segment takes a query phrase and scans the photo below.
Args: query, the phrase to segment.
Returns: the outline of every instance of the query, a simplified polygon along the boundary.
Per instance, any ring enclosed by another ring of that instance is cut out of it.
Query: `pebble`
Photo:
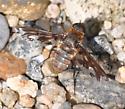
[[[71,22],[69,21],[65,21],[63,25],[64,30],[66,33],[69,29],[70,31],[70,29],[72,26]]]
[[[13,109],[33,109],[31,108],[25,107],[21,105],[20,104],[18,100],[16,103],[17,104],[15,104]]]
[[[10,32],[9,29],[8,24],[6,18],[2,15],[0,13],[0,51],[4,48],[9,39]]]
[[[111,55],[114,53],[113,49],[111,45],[108,41],[106,35],[101,35],[94,37],[94,39],[99,46],[100,46],[107,52]]]
[[[25,59],[28,64],[28,60],[29,62],[31,58],[36,56],[40,54],[41,54],[42,49],[42,45],[40,41],[38,41],[38,37],[36,34],[35,36],[31,35],[29,36],[32,40],[29,39],[27,35],[24,35],[26,31],[22,30],[22,28],[15,28],[15,32],[11,37],[7,46],[7,50],[12,54],[20,58],[21,58]]]
[[[53,25],[52,23],[51,30],[53,34],[60,34],[64,33],[64,31],[62,25],[54,23]]]
[[[117,55],[118,60],[125,63],[125,51],[121,52],[120,51]]]
[[[20,75],[19,76],[11,78],[8,78],[7,81],[7,86],[11,88],[12,90],[16,91],[21,95],[27,95],[27,94],[31,96],[32,97],[36,97],[38,89],[38,87],[37,83],[32,81],[33,80],[30,80],[24,76]]]
[[[49,107],[43,104],[36,104],[35,107],[35,109],[49,109]]]
[[[54,103],[51,109],[60,109],[62,104],[60,103]]]
[[[110,42],[114,41],[114,37],[109,33],[111,33],[110,30],[108,30],[104,29],[106,30],[102,29],[99,33],[99,35],[104,35],[105,34],[109,42]]]
[[[13,108],[14,105],[18,99],[18,94],[12,90],[8,88],[3,88],[2,92],[0,94],[0,99],[4,105],[5,105],[9,108]]]
[[[56,4],[60,4],[58,3],[63,4],[64,2],[64,0],[50,0],[51,3]]]
[[[120,52],[124,51],[125,45],[125,39],[121,38],[122,39],[117,39],[112,42],[112,45],[115,52],[117,54]]]
[[[105,20],[104,23],[104,29],[111,29],[112,25],[113,24],[109,21]]]
[[[0,51],[0,78],[5,80],[10,77],[12,77],[22,74],[26,73],[26,64],[24,60],[22,59],[20,59],[7,52],[2,51],[1,53]]]
[[[55,4],[50,4],[47,9],[46,12],[46,16],[49,18],[57,18],[59,16],[60,12],[60,11],[59,7]]]
[[[28,107],[33,107],[33,106],[35,103],[35,99],[28,95],[28,94],[26,95],[20,95],[19,98],[19,104],[22,105],[22,106],[28,108],[26,107],[30,108]]]
[[[93,104],[76,104],[78,105],[74,105],[73,108],[74,109],[103,109],[98,106]]]
[[[85,16],[82,10],[81,5],[80,7],[78,3],[77,2],[79,1],[76,1],[64,0],[65,6],[65,11],[67,16],[69,17],[73,24],[76,23],[80,22],[84,22],[85,20],[85,18],[86,14]],[[73,10],[73,11],[72,12],[72,10]]]
[[[48,107],[52,107],[52,103],[50,99],[49,101],[49,97],[45,95],[39,95],[36,99],[37,103],[46,105]]]
[[[112,29],[111,34],[113,37],[117,39],[118,38],[122,38],[123,36],[123,34],[125,34],[124,30],[125,26],[123,23],[122,25],[118,25],[114,28]]]
[[[36,21],[36,26],[37,26],[45,30],[49,31],[50,30],[50,26],[49,19],[45,18],[40,18],[40,19]]]
[[[64,102],[63,104],[59,103],[55,103],[52,107],[52,109],[72,109],[71,104],[68,102]]]
[[[46,85],[54,82],[55,83],[57,83],[58,82],[56,78],[51,76],[45,76],[45,77],[42,82],[45,86]]]
[[[17,16],[12,15],[8,15],[6,16],[9,26],[12,27],[16,27],[18,25],[19,19]]]
[[[31,59],[28,64],[26,74],[31,78],[34,80],[38,81],[42,81],[43,77],[41,66],[42,61],[43,63],[44,57],[41,55],[37,56],[32,58]]]
[[[19,17],[20,19],[29,20],[35,20],[41,17],[44,13],[47,6],[49,2],[49,0],[39,0],[35,1],[29,0],[22,0],[24,1],[20,0],[15,0],[17,1],[13,0],[9,1],[2,0],[0,3],[0,12],[4,12],[2,13],[9,15],[7,14],[11,15],[15,15]]]
[[[50,109],[50,106],[52,108],[56,102],[57,103],[63,104],[66,100],[66,93],[64,89],[62,89],[64,88],[60,86],[53,82],[53,83],[48,84],[43,86],[41,86],[41,91],[43,95],[42,96],[43,101],[44,99],[44,104],[48,105]]]
[[[61,73],[58,75],[59,81],[64,81],[62,83],[68,91],[70,93],[70,96],[72,96],[73,97],[75,92],[74,91],[76,90],[74,90],[74,78],[73,78],[73,72],[70,71],[65,71]],[[65,78],[64,78],[64,75],[65,75]],[[66,81],[67,81],[67,82]],[[65,84],[66,83],[66,84]]]
[[[117,81],[121,83],[125,83],[125,66],[123,66],[119,68],[116,74],[115,79]]]

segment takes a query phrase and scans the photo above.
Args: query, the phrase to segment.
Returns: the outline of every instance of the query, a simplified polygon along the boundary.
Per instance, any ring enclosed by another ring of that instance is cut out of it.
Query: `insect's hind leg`
[[[72,64],[73,74],[73,78],[74,82],[73,80],[74,84],[74,96],[76,93],[75,94],[76,89],[76,80],[78,75],[80,71],[80,68],[79,68],[75,65]]]
[[[75,94],[76,87],[76,79],[78,75],[79,71],[76,72],[75,70],[73,74],[74,82],[74,96],[76,93]]]

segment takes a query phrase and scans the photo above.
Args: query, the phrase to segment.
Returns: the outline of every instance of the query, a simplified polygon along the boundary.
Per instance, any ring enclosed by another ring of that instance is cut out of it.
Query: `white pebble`
[[[49,0],[52,2],[50,3],[56,4],[60,3],[63,4],[64,2],[64,0]]]
[[[37,93],[38,89],[38,87],[37,83],[32,81],[32,80],[25,79],[25,77],[21,75],[19,75],[19,76],[11,78],[8,78],[7,81],[7,85],[12,89],[16,91],[21,95],[27,95],[27,94],[31,96],[31,97],[35,97]]]
[[[111,32],[111,35],[115,38],[122,38],[125,31],[124,32],[125,25],[118,25],[120,26],[116,26]]]
[[[49,109],[49,107],[43,104],[40,103],[35,105],[36,108],[34,109]]]
[[[125,39],[117,39],[113,41],[112,44],[114,50],[116,54],[119,54],[117,53],[122,52],[125,45]]]
[[[17,16],[9,15],[6,16],[10,27],[16,27],[18,25],[19,19]]]
[[[50,4],[47,9],[46,14],[47,17],[50,18],[54,18],[58,17],[59,13],[60,15],[60,10],[58,6],[55,4]]]
[[[125,66],[123,66],[119,68],[115,77],[116,80],[121,83],[125,83]]]
[[[118,60],[124,62],[125,64],[125,52],[119,52],[117,55]]]
[[[111,29],[112,25],[111,22],[106,20],[105,22],[104,20],[104,28],[107,29]]]

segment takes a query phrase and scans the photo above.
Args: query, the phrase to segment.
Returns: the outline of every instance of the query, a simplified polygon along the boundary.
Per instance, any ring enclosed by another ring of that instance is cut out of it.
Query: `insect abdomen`
[[[57,48],[55,48],[52,52],[50,56],[50,62],[49,67],[50,65],[50,70],[54,73],[59,73],[67,69],[70,64],[71,64],[71,60],[73,59],[77,52],[77,50],[72,46],[71,45],[69,41],[67,45],[67,41],[63,41],[65,42],[58,44]]]

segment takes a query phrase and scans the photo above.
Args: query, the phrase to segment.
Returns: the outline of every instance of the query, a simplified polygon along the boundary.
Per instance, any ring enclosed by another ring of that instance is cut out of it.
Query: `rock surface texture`
[[[125,0],[0,0],[0,73],[0,109],[125,109],[125,39]],[[87,62],[82,61],[82,51],[79,55],[79,47],[76,43],[79,43],[81,39],[77,37],[65,37],[75,24],[73,23],[80,23],[80,32],[83,32],[84,36],[83,43],[80,43],[80,46],[84,47],[88,52],[95,60],[104,70],[106,74],[105,76],[100,78],[100,81],[97,80],[93,67],[97,70],[96,74],[101,74],[97,64],[93,61],[87,59],[83,49],[83,55]],[[61,72],[56,74],[53,72],[64,66],[68,66],[68,68]],[[53,66],[51,54],[52,52],[55,57],[55,62],[58,62],[59,66],[56,63],[54,68]],[[71,65],[67,65],[70,61],[71,57]],[[73,41],[78,38],[78,42]],[[92,68],[88,65],[93,64]],[[88,66],[87,70],[84,66]]]
[[[20,59],[14,56],[13,55],[6,52],[0,52],[0,78],[5,80],[10,77],[17,76],[17,75],[26,73],[26,64],[24,60],[22,59]]]
[[[29,20],[34,20],[40,18],[44,12],[45,8],[46,8],[49,1],[47,0],[34,0],[36,1],[32,0],[10,0],[12,1],[6,0],[1,0],[0,3],[0,12],[3,12],[5,14],[10,14],[15,15],[22,19]]]

